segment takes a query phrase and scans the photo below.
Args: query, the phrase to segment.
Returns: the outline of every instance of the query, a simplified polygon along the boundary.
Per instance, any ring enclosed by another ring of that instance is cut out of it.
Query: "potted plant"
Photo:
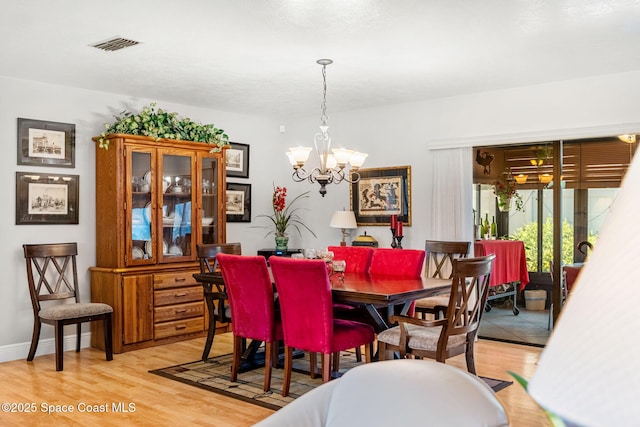
[[[229,145],[228,136],[222,129],[218,129],[212,124],[202,124],[192,121],[188,118],[179,118],[176,112],[171,113],[159,108],[156,111],[156,102],[143,107],[140,113],[134,114],[125,110],[115,117],[115,122],[105,124],[105,129],[98,140],[100,148],[109,149],[108,134],[117,134],[142,135],[152,137],[159,141],[161,138],[200,142],[214,145],[212,151],[220,151],[223,146]]]
[[[508,212],[511,207],[511,201],[515,200],[515,206],[517,211],[521,211],[523,208],[523,201],[516,188],[516,182],[512,179],[508,179],[506,180],[499,180],[494,183],[493,191],[498,200],[498,209],[502,212]]]
[[[302,221],[298,213],[301,208],[293,207],[294,203],[299,200],[309,197],[309,191],[296,196],[287,206],[286,199],[287,191],[286,187],[278,187],[274,186],[274,190],[272,198],[273,215],[258,215],[258,217],[267,217],[273,224],[273,229],[269,226],[264,226],[270,230],[265,237],[271,234],[275,234],[276,250],[286,250],[288,246],[288,232],[290,227],[295,229],[301,235],[300,226],[307,230],[315,237],[317,237],[313,231],[306,225]]]

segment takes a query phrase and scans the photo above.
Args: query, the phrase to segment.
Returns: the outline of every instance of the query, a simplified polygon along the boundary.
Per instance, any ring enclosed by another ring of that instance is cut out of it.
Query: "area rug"
[[[281,396],[283,376],[283,370],[277,368],[272,370],[271,391],[263,392],[264,368],[259,368],[238,374],[238,382],[231,382],[229,378],[232,355],[228,354],[211,358],[206,361],[197,361],[155,370],[149,371],[151,373],[220,394],[271,409],[276,410],[286,405],[305,393],[322,384],[321,376],[311,380],[309,373],[309,361],[306,352],[304,357],[295,359],[292,376],[289,396],[285,397]],[[342,352],[340,359],[340,372],[342,373],[364,362],[356,362],[355,353],[347,352]],[[513,382],[481,377],[496,393],[507,387]]]

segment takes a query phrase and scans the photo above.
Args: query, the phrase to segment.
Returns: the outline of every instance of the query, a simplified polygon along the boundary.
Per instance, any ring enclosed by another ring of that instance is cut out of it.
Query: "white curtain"
[[[432,150],[431,192],[432,190],[431,221],[428,230],[428,240],[465,241],[474,242],[473,191],[473,178],[472,147]]]

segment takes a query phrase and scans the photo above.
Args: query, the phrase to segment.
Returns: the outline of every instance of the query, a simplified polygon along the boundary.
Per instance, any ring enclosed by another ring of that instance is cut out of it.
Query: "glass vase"
[[[276,247],[276,251],[286,251],[288,248],[288,240],[289,240],[288,236],[277,236],[275,237]]]

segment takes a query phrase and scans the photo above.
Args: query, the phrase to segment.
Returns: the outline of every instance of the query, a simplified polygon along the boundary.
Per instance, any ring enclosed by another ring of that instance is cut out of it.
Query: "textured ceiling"
[[[272,0],[258,1],[236,0],[99,0],[6,0],[0,13],[0,75],[65,85],[236,112],[283,117],[319,114],[322,91],[321,67],[315,61],[321,57],[335,60],[327,69],[329,113],[341,111],[629,71],[640,70],[640,1],[547,0],[457,0]],[[139,41],[139,45],[115,52],[105,52],[89,46],[117,35]]]

